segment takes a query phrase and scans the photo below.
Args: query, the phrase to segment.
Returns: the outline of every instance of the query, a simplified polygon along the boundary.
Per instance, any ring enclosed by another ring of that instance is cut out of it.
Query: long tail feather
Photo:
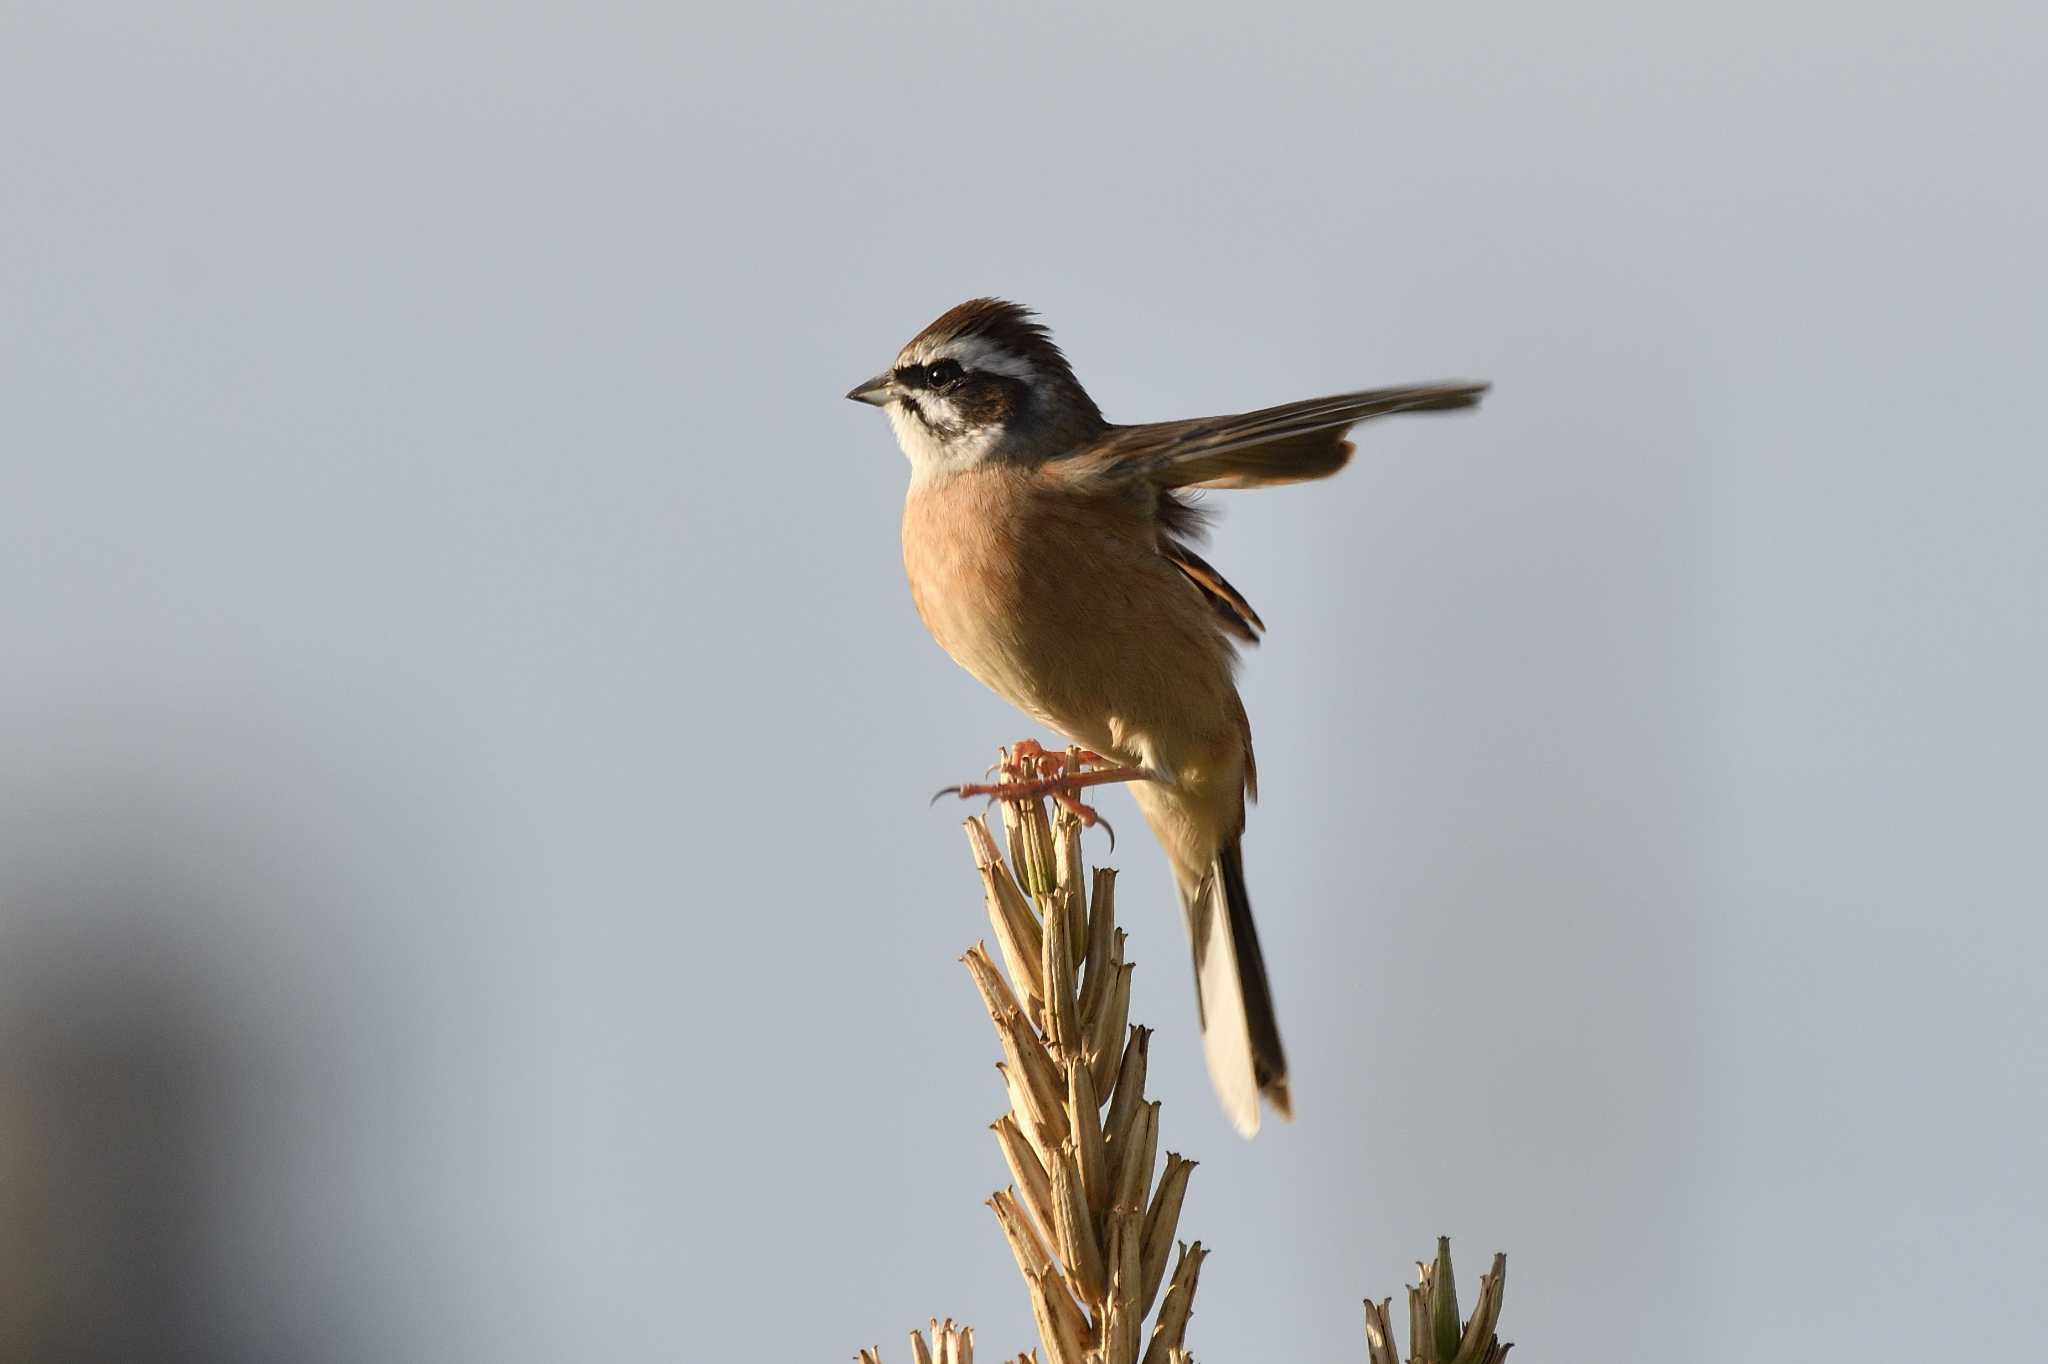
[[[1293,1116],[1287,1069],[1265,967],[1249,903],[1238,842],[1234,838],[1220,850],[1208,873],[1184,900],[1192,942],[1205,1053],[1214,1086],[1226,1112],[1241,1134],[1249,1138],[1259,1130],[1261,1096],[1285,1119]]]

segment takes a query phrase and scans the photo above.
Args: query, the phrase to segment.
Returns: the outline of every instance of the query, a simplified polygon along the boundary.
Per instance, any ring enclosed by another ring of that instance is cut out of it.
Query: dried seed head
[[[1206,1249],[1174,1240],[1194,1163],[1170,1151],[1154,1189],[1161,1105],[1144,1097],[1150,1029],[1127,1024],[1133,966],[1125,959],[1126,935],[1114,924],[1114,872],[1096,870],[1091,895],[1084,895],[1079,821],[1066,811],[1051,823],[1041,801],[1023,801],[1002,806],[1014,876],[982,820],[965,822],[1002,963],[979,942],[962,957],[1001,1042],[1005,1059],[997,1065],[1012,1110],[991,1125],[1015,1183],[988,1200],[1029,1291],[1046,1364],[1140,1364],[1137,1345],[1144,1339],[1143,1364],[1192,1364],[1184,1338]],[[1409,1289],[1411,1364],[1502,1364],[1510,1348],[1495,1336],[1504,1293],[1505,1257],[1496,1254],[1468,1321],[1460,1316],[1447,1239],[1440,1239],[1435,1261],[1418,1265],[1417,1285]],[[973,1333],[949,1320],[932,1320],[928,1334],[912,1331],[912,1364],[973,1364]],[[1364,1303],[1369,1364],[1401,1364],[1390,1320],[1391,1299]],[[863,1349],[860,1364],[882,1364],[878,1349]],[[1040,1364],[1035,1354],[1018,1356],[1009,1364]],[[1142,1328],[1157,1299],[1150,1335]],[[1165,1263],[1179,1245],[1171,1275]]]
[[[1201,1250],[1184,1251],[1148,1338],[1144,1321],[1164,1275],[1166,1251],[1176,1231],[1192,1163],[1172,1155],[1156,1195],[1150,1197],[1161,1110],[1144,1096],[1150,1030],[1127,1026],[1133,968],[1125,958],[1126,936],[1114,922],[1114,873],[1083,866],[1080,821],[1068,811],[1049,821],[1042,801],[1005,802],[1002,814],[1011,855],[1007,866],[984,820],[968,820],[965,826],[982,884],[996,951],[978,942],[962,958],[1002,1046],[998,1068],[1011,1109],[991,1125],[1014,1184],[987,1200],[1031,1295],[1046,1364],[1137,1364],[1141,1341],[1150,1364],[1179,1360]],[[934,1320],[928,1348],[920,1335],[912,1346],[916,1364],[971,1364],[971,1334]]]
[[[1500,1342],[1495,1334],[1504,1297],[1505,1255],[1495,1254],[1490,1271],[1481,1276],[1477,1302],[1470,1320],[1460,1320],[1447,1238],[1439,1238],[1436,1260],[1417,1264],[1417,1283],[1408,1288],[1410,1364],[1502,1364],[1512,1345]],[[1370,1364],[1400,1364],[1391,1321],[1391,1299],[1376,1304],[1367,1299],[1365,1309]]]

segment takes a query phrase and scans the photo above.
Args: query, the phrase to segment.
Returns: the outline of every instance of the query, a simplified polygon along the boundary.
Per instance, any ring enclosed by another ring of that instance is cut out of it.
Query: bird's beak
[[[845,395],[848,399],[878,406],[885,406],[894,397],[894,381],[892,373],[884,372],[857,385]]]

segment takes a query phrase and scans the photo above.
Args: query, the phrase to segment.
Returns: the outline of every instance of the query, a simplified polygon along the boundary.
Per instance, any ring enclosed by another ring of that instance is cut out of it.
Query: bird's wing
[[[1358,422],[1393,413],[1455,410],[1475,406],[1489,385],[1458,381],[1365,391],[1295,402],[1248,413],[1144,425],[1116,426],[1045,466],[1053,476],[1093,495],[1123,491],[1144,498],[1156,518],[1159,551],[1209,603],[1225,633],[1240,643],[1256,644],[1265,625],[1244,597],[1190,546],[1202,536],[1203,512],[1178,490],[1251,488],[1324,478],[1343,468],[1353,450],[1343,433]]]
[[[1144,482],[1159,488],[1247,488],[1318,479],[1339,471],[1349,459],[1353,446],[1342,437],[1349,427],[1375,417],[1402,412],[1446,411],[1474,406],[1488,386],[1482,383],[1451,382],[1358,392],[1296,402],[1247,413],[1163,423],[1115,427],[1060,461],[1071,478],[1092,483]]]
[[[1244,644],[1257,644],[1266,626],[1248,601],[1221,574],[1186,543],[1169,532],[1161,534],[1159,550],[1203,596],[1217,615],[1225,630]]]

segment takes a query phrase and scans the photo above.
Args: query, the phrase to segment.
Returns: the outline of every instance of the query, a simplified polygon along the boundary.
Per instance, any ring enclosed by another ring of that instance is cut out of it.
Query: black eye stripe
[[[900,366],[894,369],[893,376],[898,383],[908,388],[942,390],[956,383],[966,375],[960,363],[950,358],[944,358],[927,365]]]

